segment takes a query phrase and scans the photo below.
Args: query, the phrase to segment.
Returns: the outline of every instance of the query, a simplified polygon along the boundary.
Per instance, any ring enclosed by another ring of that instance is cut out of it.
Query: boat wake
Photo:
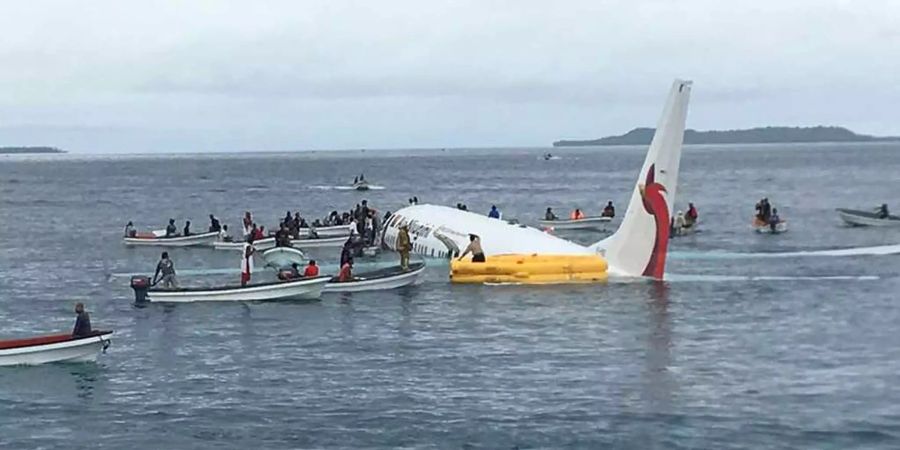
[[[723,282],[746,281],[763,281],[767,282],[788,281],[867,281],[880,280],[880,276],[868,275],[857,276],[847,275],[823,276],[756,276],[734,275],[705,275],[683,274],[670,274],[666,273],[665,282]]]
[[[702,260],[768,258],[811,257],[820,257],[824,256],[831,257],[862,256],[879,256],[900,254],[900,244],[849,248],[783,252],[754,252],[750,253],[718,251],[698,252],[669,252],[669,258],[679,260]]]

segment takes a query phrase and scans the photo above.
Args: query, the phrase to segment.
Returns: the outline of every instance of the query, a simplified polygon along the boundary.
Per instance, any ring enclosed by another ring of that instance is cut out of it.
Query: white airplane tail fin
[[[605,251],[605,256],[610,267],[614,272],[630,276],[644,276],[663,279],[672,213],[675,199],[687,110],[692,82],[676,80],[673,84],[632,195],[620,227],[612,236],[592,246],[595,251]]]

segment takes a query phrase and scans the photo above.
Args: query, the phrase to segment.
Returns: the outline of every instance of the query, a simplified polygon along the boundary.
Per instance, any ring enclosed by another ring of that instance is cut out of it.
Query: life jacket
[[[308,265],[305,270],[304,273],[304,277],[311,277],[318,276],[319,274],[319,270],[318,266],[316,266]]]

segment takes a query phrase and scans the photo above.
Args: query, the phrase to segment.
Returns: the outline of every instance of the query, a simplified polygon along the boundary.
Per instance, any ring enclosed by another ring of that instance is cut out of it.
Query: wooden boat
[[[98,355],[110,346],[110,336],[113,331],[97,331],[89,335],[76,337],[70,333],[40,336],[31,338],[4,340],[0,341],[0,366],[25,365],[36,365],[57,362],[88,362],[95,361]]]
[[[838,208],[836,210],[843,221],[852,226],[865,226],[888,227],[900,227],[900,217],[894,215],[890,215],[885,218],[880,216],[877,212]]]
[[[213,245],[217,241],[219,232],[209,232],[186,236],[177,236],[168,238],[159,236],[156,231],[151,234],[139,234],[134,237],[124,237],[123,242],[129,246],[151,246],[174,247],[207,246]]]
[[[612,221],[612,217],[600,216],[593,216],[580,219],[568,219],[546,220],[542,220],[539,222],[541,227],[546,229],[561,230],[604,230],[606,224]]]
[[[131,285],[135,292],[136,303],[152,302],[157,303],[181,303],[211,301],[275,301],[319,298],[325,285],[331,279],[330,275],[317,277],[301,278],[285,281],[276,281],[243,286],[237,285],[214,287],[183,288],[170,290],[158,289],[151,289],[149,277],[132,277]]]
[[[367,272],[356,274],[353,281],[339,282],[336,277],[331,279],[325,286],[324,292],[328,293],[339,292],[356,292],[386,290],[412,285],[418,281],[419,277],[425,270],[425,262],[418,262],[409,265],[409,270],[405,271],[398,266]]]

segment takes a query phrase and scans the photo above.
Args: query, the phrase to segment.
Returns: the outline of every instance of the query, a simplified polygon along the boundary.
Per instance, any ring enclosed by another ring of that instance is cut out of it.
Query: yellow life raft
[[[452,283],[502,283],[535,284],[583,283],[607,281],[608,264],[600,255],[561,254],[505,254],[486,257],[486,262],[479,263],[468,260],[451,260],[450,277]]]

